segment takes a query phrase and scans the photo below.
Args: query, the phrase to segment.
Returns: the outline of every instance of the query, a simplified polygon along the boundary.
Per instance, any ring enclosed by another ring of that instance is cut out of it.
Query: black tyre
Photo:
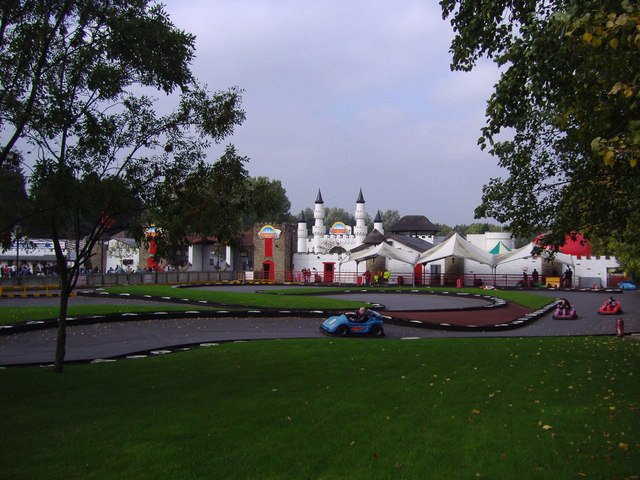
[[[349,331],[347,326],[345,325],[342,325],[338,326],[335,332],[336,335],[339,336],[345,336],[347,335]]]
[[[373,325],[370,331],[371,336],[378,337],[380,337],[384,335],[384,333],[383,328],[379,325]]]

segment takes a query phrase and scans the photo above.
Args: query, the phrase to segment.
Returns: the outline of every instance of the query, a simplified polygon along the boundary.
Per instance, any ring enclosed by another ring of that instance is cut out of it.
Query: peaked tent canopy
[[[533,255],[532,252],[536,245],[536,244],[532,242],[527,245],[518,249],[502,254],[496,256],[496,265],[499,265],[510,262],[540,255]],[[554,256],[551,251],[544,250],[541,254],[543,258],[547,259],[551,258],[552,254],[554,260],[569,266],[574,266],[573,258],[569,255],[558,252]]]
[[[495,266],[495,256],[488,252],[472,244],[457,233],[455,233],[442,243],[437,245],[418,256],[417,263],[426,263],[435,261],[450,257],[468,259],[491,266]]]
[[[343,263],[349,261],[354,261],[357,263],[380,256],[388,257],[389,258],[413,265],[416,263],[416,256],[393,247],[386,243],[384,242],[377,245],[373,245],[367,248],[349,252],[349,254],[339,263]]]
[[[508,247],[501,241],[499,241],[493,248],[489,250],[489,254],[490,253],[494,255],[502,254],[510,252],[512,249]]]

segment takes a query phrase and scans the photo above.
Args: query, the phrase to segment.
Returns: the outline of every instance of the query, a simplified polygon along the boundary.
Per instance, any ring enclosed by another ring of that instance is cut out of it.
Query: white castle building
[[[315,203],[313,224],[310,236],[306,219],[300,214],[297,226],[297,250],[292,256],[292,272],[311,271],[310,281],[328,282],[362,283],[364,271],[375,272],[389,270],[392,274],[392,281],[400,283],[450,283],[450,277],[464,277],[466,285],[476,276],[484,278],[496,274],[505,285],[512,283],[526,272],[530,276],[535,269],[544,278],[549,277],[551,282],[569,266],[573,271],[575,287],[607,287],[611,272],[620,268],[615,258],[578,255],[571,255],[571,265],[558,262],[548,262],[540,257],[522,258],[500,266],[494,270],[489,266],[467,259],[446,258],[425,264],[412,265],[398,260],[382,256],[365,262],[345,261],[349,253],[385,242],[409,256],[417,255],[426,252],[446,239],[436,236],[438,230],[426,217],[419,215],[405,216],[385,233],[379,211],[375,217],[372,232],[368,231],[366,224],[367,215],[363,193],[360,189],[355,205],[356,224],[352,227],[339,221],[328,227],[324,224],[325,214],[324,202],[319,189]],[[510,232],[487,232],[483,234],[470,234],[465,237],[467,241],[485,251],[495,255],[515,250],[515,241]],[[296,279],[305,280],[300,274]]]

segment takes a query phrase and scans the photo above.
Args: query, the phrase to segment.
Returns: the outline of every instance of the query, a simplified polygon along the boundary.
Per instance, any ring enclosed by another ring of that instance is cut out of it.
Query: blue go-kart
[[[383,321],[383,316],[376,312],[368,310],[367,315],[368,318],[364,321],[356,321],[356,313],[349,312],[327,318],[319,328],[325,334],[338,336],[357,335],[364,335],[376,337],[380,337],[384,336]]]

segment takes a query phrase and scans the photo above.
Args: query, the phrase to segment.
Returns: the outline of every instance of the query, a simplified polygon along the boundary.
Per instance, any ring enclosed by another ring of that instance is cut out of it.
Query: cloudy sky
[[[244,89],[243,106],[248,119],[226,143],[233,143],[240,154],[251,159],[248,169],[252,176],[265,176],[282,181],[295,213],[313,205],[319,187],[327,207],[340,207],[353,212],[358,191],[362,187],[368,213],[373,217],[377,210],[397,209],[402,215],[421,214],[435,222],[453,225],[473,222],[473,210],[480,201],[482,185],[501,173],[494,159],[476,146],[484,120],[484,106],[498,75],[495,68],[487,62],[471,73],[451,72],[449,48],[452,32],[448,22],[443,20],[436,0],[424,0],[165,0],[166,8],[175,24],[197,36],[197,56],[193,68],[199,79],[214,91],[236,86]],[[223,147],[211,154],[219,157]]]

